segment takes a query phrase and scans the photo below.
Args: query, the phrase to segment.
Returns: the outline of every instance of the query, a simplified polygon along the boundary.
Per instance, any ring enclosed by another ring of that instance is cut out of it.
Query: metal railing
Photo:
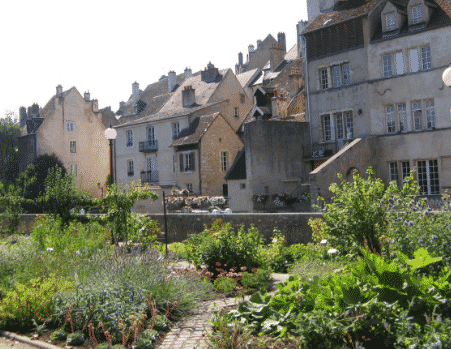
[[[151,170],[153,171],[147,170],[149,171],[142,171],[141,174],[141,182],[144,183],[154,183],[158,182],[158,171],[156,170]]]
[[[320,143],[314,143],[310,145],[303,145],[303,157],[306,158],[320,159],[329,157],[337,153],[341,149],[348,144],[354,140],[351,139],[344,140],[339,140],[334,142]]]
[[[139,142],[139,151],[142,152],[148,153],[149,152],[154,152],[158,150],[158,144],[157,140],[147,140],[149,141]]]

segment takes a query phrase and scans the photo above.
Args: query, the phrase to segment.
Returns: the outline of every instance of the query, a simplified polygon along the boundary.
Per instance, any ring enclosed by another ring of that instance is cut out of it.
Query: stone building
[[[310,121],[311,144],[305,147],[304,156],[312,171],[310,175],[312,196],[330,197],[329,186],[332,181],[337,181],[336,173],[340,172],[350,180],[354,169],[363,174],[369,165],[376,169],[376,175],[387,183],[393,180],[400,184],[405,176],[415,167],[422,194],[432,195],[441,194],[451,187],[451,120],[449,112],[451,108],[450,88],[445,88],[440,77],[450,60],[451,44],[449,40],[451,8],[448,0],[349,0],[345,1],[331,0],[322,2],[316,10],[312,4],[312,19],[302,33],[306,43],[305,49],[307,106],[307,114]]]
[[[236,133],[252,106],[250,101],[233,72],[229,69],[220,70],[210,63],[205,69],[185,77],[181,77],[180,85],[175,87],[167,96],[163,96],[166,100],[156,113],[144,110],[139,117],[121,124],[117,126],[116,153],[118,184],[128,184],[139,181],[166,188],[187,188],[195,194],[204,195],[221,195],[227,192],[226,182],[223,178],[232,161],[243,145]],[[140,95],[145,95],[147,88]]]
[[[20,107],[20,114],[21,123],[24,127],[18,142],[19,168],[20,172],[37,157],[44,154],[55,154],[60,158],[67,171],[75,176],[75,182],[87,192],[97,198],[100,194],[99,182],[104,184],[110,171],[110,153],[109,144],[102,133],[106,128],[116,123],[116,118],[110,107],[98,110],[98,100],[91,100],[89,92],[85,92],[83,98],[75,87],[65,91],[60,84],[56,88],[56,93],[41,110],[36,104],[30,108]]]

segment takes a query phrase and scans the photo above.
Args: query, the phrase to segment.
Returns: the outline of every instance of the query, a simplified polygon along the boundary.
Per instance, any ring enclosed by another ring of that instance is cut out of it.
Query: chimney
[[[270,52],[270,70],[272,71],[283,61],[285,53],[282,48],[280,44],[277,44],[273,43]]]
[[[272,114],[272,118],[273,118],[278,115],[278,114],[277,97],[275,96],[271,98],[271,104]]]
[[[239,52],[238,57],[238,63],[239,65],[243,65],[243,53],[241,52]]]
[[[262,45],[262,40],[257,40],[257,51]]]
[[[320,13],[320,8],[319,1],[317,0],[307,0],[307,4],[308,22],[311,23]]]
[[[279,32],[278,35],[278,44],[281,45],[282,49],[284,52],[285,54],[286,52],[286,40],[285,33],[281,32]]]
[[[36,103],[34,103],[31,107],[32,117],[39,117],[39,105]]]
[[[184,90],[182,92],[182,99],[183,107],[185,108],[193,106],[195,103],[195,91],[190,84],[189,86],[185,86]]]
[[[213,82],[215,81],[217,76],[219,75],[219,71],[217,67],[216,69],[213,64],[210,61],[209,63],[205,69],[206,70],[201,71],[201,80],[208,83]]]
[[[90,93],[89,92],[85,92],[84,95],[84,100],[86,101],[90,101]]]
[[[62,85],[58,85],[56,88],[56,93],[57,95],[62,94],[63,88],[62,90]]]
[[[189,67],[185,68],[184,72],[184,76],[185,80],[192,76],[192,72],[191,68],[187,68]]]
[[[248,48],[248,52],[250,53],[254,52],[254,45],[249,45]]]
[[[168,74],[168,91],[169,93],[173,92],[174,89],[176,84],[176,75],[175,71],[170,70]]]
[[[99,100],[96,99],[92,100],[92,102],[93,112],[97,112],[98,110],[98,101]]]
[[[136,104],[138,102],[139,94],[139,83],[138,83],[135,81],[132,85],[132,99],[134,104]]]
[[[125,104],[124,100],[123,102],[122,100],[120,103],[120,108],[122,108]]]
[[[303,31],[306,27],[308,23],[308,21],[299,21],[297,25],[296,24],[297,34],[297,40],[298,58],[299,58],[303,57],[305,50],[305,43],[301,33],[303,32]]]
[[[22,106],[22,107],[19,108],[20,126],[20,127],[24,127],[26,123],[27,117],[27,113],[26,108]]]

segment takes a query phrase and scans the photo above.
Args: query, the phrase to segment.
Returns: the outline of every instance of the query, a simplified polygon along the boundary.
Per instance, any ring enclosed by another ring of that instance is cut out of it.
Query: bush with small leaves
[[[57,330],[52,333],[50,338],[55,341],[65,341],[67,338],[67,332],[62,329],[58,329],[60,330]]]
[[[216,290],[222,293],[229,293],[233,291],[237,285],[237,281],[235,279],[227,277],[220,277],[222,278],[217,278],[214,282],[214,286]]]
[[[242,272],[242,275],[240,281],[241,285],[247,290],[251,289],[268,290],[269,288],[271,278],[271,274],[270,270],[258,269],[259,270],[255,273]]]
[[[132,345],[132,348],[135,349],[152,349],[154,346],[153,341],[149,339],[138,338]]]
[[[104,342],[105,343],[102,343],[98,345],[97,345],[95,349],[112,349],[112,348],[108,343]]]
[[[70,345],[79,346],[83,345],[85,340],[84,338],[84,334],[82,332],[78,331],[68,335],[67,338],[66,342]]]

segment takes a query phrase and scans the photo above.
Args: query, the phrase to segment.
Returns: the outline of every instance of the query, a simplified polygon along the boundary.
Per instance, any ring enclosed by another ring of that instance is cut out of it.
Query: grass
[[[339,258],[335,259],[326,260],[316,259],[304,260],[296,262],[292,269],[290,270],[290,274],[298,275],[302,281],[306,281],[315,277],[316,276],[321,279],[324,279],[334,274],[342,272],[354,264],[352,260]]]

